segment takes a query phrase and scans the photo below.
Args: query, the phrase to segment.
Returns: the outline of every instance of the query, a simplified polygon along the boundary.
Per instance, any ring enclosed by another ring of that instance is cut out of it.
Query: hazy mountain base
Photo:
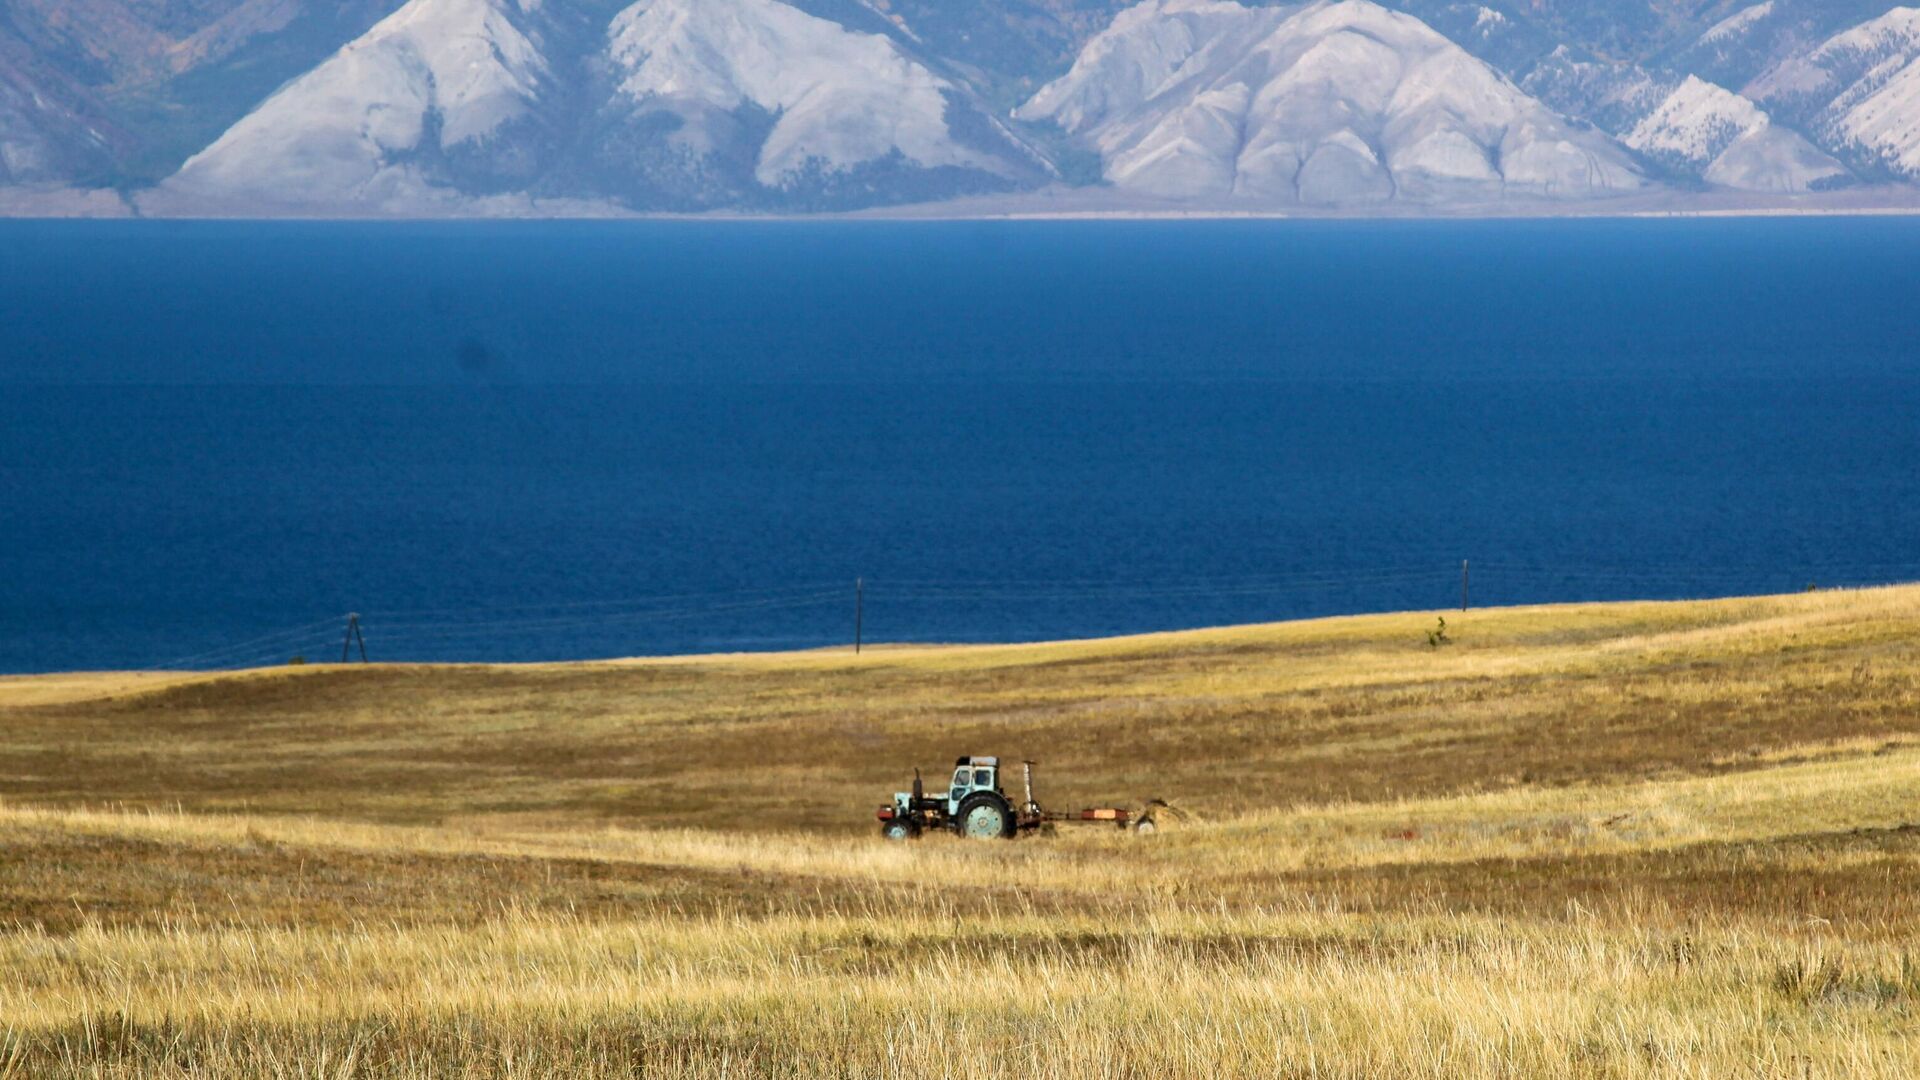
[[[1920,189],[1902,185],[1865,186],[1800,194],[1672,189],[1602,200],[1571,202],[1519,197],[1448,205],[1385,203],[1317,207],[1241,200],[1157,200],[1102,187],[1052,186],[1031,192],[981,195],[938,201],[852,209],[688,209],[676,211],[636,211],[615,201],[513,194],[473,198],[419,198],[376,207],[319,208],[299,205],[211,200],[163,191],[140,193],[130,213],[153,218],[248,219],[621,219],[772,220],[819,217],[903,221],[1073,218],[1116,219],[1294,218],[1307,219],[1417,219],[1789,215],[1903,215],[1920,213]],[[76,192],[65,201],[51,198],[12,205],[0,194],[0,214],[21,217],[100,216],[75,208]]]
[[[748,104],[727,112],[708,110],[699,123],[706,132],[721,131],[726,136],[699,140],[713,149],[703,154],[680,137],[688,122],[684,112],[649,102],[637,109],[606,109],[582,128],[559,167],[536,184],[531,197],[544,204],[553,199],[598,203],[617,213],[694,213],[724,209],[752,213],[814,213],[1009,192],[1022,185],[1015,179],[976,169],[920,166],[897,151],[844,169],[817,159],[776,186],[757,180],[755,150],[764,143],[777,118],[771,112]],[[984,144],[988,139],[966,140],[965,136],[992,123],[965,102],[950,98],[947,120],[958,139]],[[1031,175],[1041,175],[1037,161]]]
[[[0,187],[0,218],[89,218],[134,216],[135,208],[118,192],[107,189],[89,189],[49,186]]]

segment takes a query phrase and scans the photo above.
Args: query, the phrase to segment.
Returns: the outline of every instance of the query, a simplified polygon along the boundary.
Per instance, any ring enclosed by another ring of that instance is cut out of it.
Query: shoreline
[[[1410,620],[1422,626],[1433,617],[1462,614],[1454,607],[1417,610],[1354,612],[1270,621],[1140,631],[1099,636],[977,642],[866,642],[857,653],[851,643],[794,649],[717,651],[542,660],[455,660],[280,664],[233,668],[66,669],[53,671],[0,673],[0,707],[46,703],[33,698],[57,699],[72,689],[122,694],[237,677],[297,677],[351,671],[431,671],[475,669],[522,672],[634,668],[705,664],[781,667],[849,663],[869,655],[896,661],[942,655],[1018,654],[1039,651],[1130,649],[1152,646],[1176,647],[1214,640],[1336,629],[1363,630]],[[1920,590],[1920,582],[1899,581],[1875,585],[1834,587],[1808,592],[1738,594],[1686,599],[1626,599],[1490,605],[1469,609],[1467,616],[1529,616],[1700,610],[1797,601],[1812,595],[1825,598],[1891,596]]]
[[[456,203],[370,207],[246,206],[160,197],[152,190],[130,194],[107,189],[0,188],[0,221],[96,220],[190,222],[296,221],[300,222],[561,221],[735,223],[860,222],[905,223],[1127,221],[1151,222],[1196,221],[1400,222],[1920,217],[1920,187],[1886,185],[1844,192],[1773,195],[1724,191],[1560,203],[1533,199],[1439,207],[1385,205],[1353,210],[1222,203],[1161,203],[1114,197],[1102,189],[1045,190],[1014,196],[981,197],[814,213],[723,210],[695,212],[636,211],[610,204],[571,200],[542,201],[505,197]]]

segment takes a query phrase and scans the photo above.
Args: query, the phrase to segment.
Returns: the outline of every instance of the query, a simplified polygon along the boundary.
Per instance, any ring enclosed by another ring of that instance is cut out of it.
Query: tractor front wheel
[[[1009,806],[993,795],[983,793],[970,799],[960,807],[958,816],[959,834],[965,837],[977,839],[990,839],[1011,838],[1015,833],[1016,823]]]
[[[881,829],[882,836],[889,841],[903,841],[917,839],[919,832],[918,827],[910,820],[902,818],[895,818],[883,823]]]

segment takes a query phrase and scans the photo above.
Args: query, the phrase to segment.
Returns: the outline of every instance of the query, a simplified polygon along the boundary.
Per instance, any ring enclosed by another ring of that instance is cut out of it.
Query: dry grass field
[[[0,680],[0,1077],[797,1077],[1909,1077],[1920,1074],[1920,586],[1696,603],[1549,607],[1448,614],[1449,645],[1427,645],[1438,612],[1031,646],[924,648],[523,667],[311,667],[228,674],[82,675]],[[920,765],[937,786],[961,752],[1037,759],[1042,801],[1060,807],[1166,798],[1192,815],[1151,838],[1098,829],[1006,842],[881,842],[871,812]]]

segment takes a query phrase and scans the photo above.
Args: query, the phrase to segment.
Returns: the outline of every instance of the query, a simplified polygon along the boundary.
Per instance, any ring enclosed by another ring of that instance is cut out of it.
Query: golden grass
[[[959,922],[937,911],[715,921],[664,920],[610,925],[512,917],[476,928],[351,931],[81,931],[57,942],[5,943],[0,959],[25,989],[6,1000],[18,1046],[57,1046],[88,1066],[159,1075],[272,1072],[301,1075],[389,1072],[446,1075],[790,1074],[1376,1076],[1740,1075],[1910,1076],[1920,1060],[1905,1014],[1920,986],[1903,953],[1820,938],[1789,940],[1708,924],[1681,934],[1628,935],[1590,920],[1549,927],[1471,918],[1372,920],[1319,913],[1064,916],[972,915]]]
[[[302,668],[230,675],[96,675],[0,680],[0,946],[0,1076],[847,1076],[1025,1074],[1043,1077],[1894,1077],[1920,1074],[1920,587],[1699,603],[1541,607],[1449,615],[1452,647],[1427,648],[1428,613],[1028,646],[928,648],[509,667]],[[1147,840],[1100,828],[995,845],[942,837],[891,847],[874,837],[870,810],[921,765],[936,782],[955,753],[1039,758],[1042,799],[1062,806],[1167,795],[1196,815]]]

